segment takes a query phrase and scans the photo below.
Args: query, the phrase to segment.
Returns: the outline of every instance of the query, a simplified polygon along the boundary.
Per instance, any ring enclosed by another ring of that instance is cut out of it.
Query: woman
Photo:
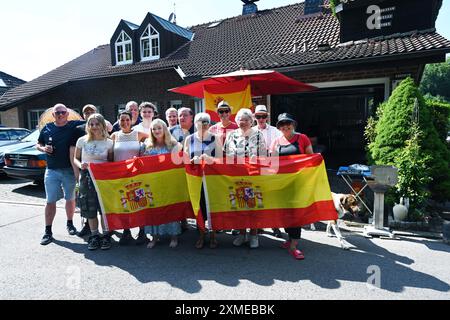
[[[142,102],[139,107],[140,115],[142,119],[142,122],[137,125],[133,128],[135,130],[146,133],[150,135],[150,127],[154,117],[157,112],[156,106],[153,104],[149,102]]]
[[[244,158],[254,158],[258,156],[263,156],[267,155],[267,149],[264,137],[258,129],[252,126],[254,121],[252,110],[243,108],[239,110],[236,116],[236,121],[239,127],[239,128],[233,131],[227,136],[224,147],[224,152],[227,157]],[[257,229],[251,229],[250,234],[250,248],[256,248],[259,246],[259,242],[257,233]],[[237,238],[233,241],[233,245],[240,246],[245,242],[246,236],[246,230],[242,228]]]
[[[79,138],[76,144],[74,159],[74,164],[80,169],[79,186],[79,204],[82,217],[88,219],[91,235],[88,241],[88,250],[95,250],[99,248],[106,250],[111,247],[110,236],[108,231],[106,231],[102,221],[103,237],[99,237],[97,213],[101,211],[96,191],[88,171],[89,163],[101,163],[113,160],[113,143],[108,134],[107,129],[107,125],[102,115],[95,113],[87,118],[86,127],[86,135]]]
[[[148,155],[150,156],[164,154],[170,154],[172,151],[181,150],[182,146],[171,136],[168,128],[164,121],[156,119],[151,122],[150,129],[151,134],[146,141],[146,149],[143,155]],[[151,235],[151,240],[146,247],[150,249],[154,247],[161,236],[168,235],[172,237],[169,246],[171,248],[177,247],[178,243],[178,236],[181,232],[181,225],[179,221],[155,226],[146,226],[145,229],[146,233]]]
[[[194,119],[194,124],[196,128],[196,132],[190,135],[186,138],[184,148],[185,156],[188,157],[189,162],[193,164],[200,164],[203,159],[207,163],[212,163],[217,154],[220,154],[215,150],[222,150],[220,144],[220,139],[209,131],[211,124],[211,119],[208,113],[198,113]],[[207,213],[205,193],[202,185],[200,205],[203,218],[205,222],[208,220]],[[205,231],[198,228],[199,232],[199,238],[196,243],[196,248],[200,249],[204,247],[205,235]],[[217,247],[218,243],[216,239],[216,233],[213,229],[210,233],[210,240],[209,247],[213,249]]]
[[[313,152],[312,146],[310,140],[306,135],[295,132],[296,122],[291,115],[287,113],[279,114],[277,125],[277,128],[281,131],[283,135],[275,140],[270,148],[273,156],[279,155],[280,156],[286,156],[300,154],[312,154]],[[300,260],[304,259],[304,255],[297,247],[299,241],[301,237],[301,227],[295,227],[293,228],[285,228],[285,229],[289,236],[288,242],[283,243],[282,248],[288,249],[290,254],[296,259]]]
[[[140,155],[141,143],[150,136],[146,133],[141,132],[132,129],[132,114],[128,111],[123,111],[119,113],[118,120],[120,131],[115,132],[110,136],[114,143],[114,161],[121,161],[131,159]],[[124,245],[129,244],[133,239],[131,235],[131,231],[125,228],[123,234],[118,244]],[[148,240],[145,235],[144,228],[140,227],[138,238],[136,240],[136,244],[139,245],[146,243]]]

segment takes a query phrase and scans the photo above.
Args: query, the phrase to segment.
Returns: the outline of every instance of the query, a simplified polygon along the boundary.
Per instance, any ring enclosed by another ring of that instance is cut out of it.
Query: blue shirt
[[[195,132],[195,128],[193,124],[188,132],[184,132],[180,125],[177,125],[170,129],[170,131],[171,135],[179,142],[183,144],[185,138],[189,135],[194,133]]]
[[[52,137],[52,144],[54,151],[52,155],[47,154],[47,168],[52,169],[56,169],[71,168],[70,155],[70,146],[76,146],[75,134],[77,126],[78,126],[86,122],[84,121],[69,121],[66,125],[59,127],[52,123],[47,124],[41,131],[37,142],[43,146],[49,144],[49,138]]]

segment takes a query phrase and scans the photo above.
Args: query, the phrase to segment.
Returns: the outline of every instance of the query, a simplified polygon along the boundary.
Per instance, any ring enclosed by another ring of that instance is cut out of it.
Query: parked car
[[[3,171],[3,168],[5,164],[4,155],[11,152],[27,147],[34,146],[37,142],[39,135],[39,129],[38,131],[37,129],[32,132],[20,140],[18,142],[6,145],[0,146],[0,173],[4,172]]]
[[[39,184],[43,183],[47,162],[46,160],[47,158],[46,154],[36,149],[35,145],[10,152],[5,154],[5,164],[3,171],[9,176],[15,178],[20,178],[25,179],[32,180]]]
[[[22,128],[18,128],[0,127],[0,146],[2,146],[16,143],[20,141],[23,138],[31,133],[31,131],[27,129]]]

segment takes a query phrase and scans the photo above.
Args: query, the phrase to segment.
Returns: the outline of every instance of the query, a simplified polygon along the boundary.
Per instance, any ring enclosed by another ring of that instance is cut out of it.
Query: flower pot
[[[401,204],[396,204],[393,208],[393,213],[395,221],[402,221],[406,220],[408,212],[408,211],[407,207]]]

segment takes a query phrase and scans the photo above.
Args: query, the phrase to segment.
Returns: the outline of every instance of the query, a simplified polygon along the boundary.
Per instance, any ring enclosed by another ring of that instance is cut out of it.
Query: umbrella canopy
[[[38,125],[40,130],[48,123],[54,122],[55,120],[52,113],[53,112],[53,108],[49,108],[41,115],[39,121]],[[69,108],[66,109],[69,113],[68,117],[68,121],[75,120],[83,120],[83,119],[80,114],[79,114],[75,111]]]
[[[252,96],[257,96],[294,93],[312,91],[317,89],[316,87],[309,85],[286,76],[278,72],[271,70],[240,70],[231,73],[216,75],[200,81],[177,88],[169,89],[169,91],[188,95],[200,98],[204,98],[204,87],[206,86],[210,87],[215,85],[220,86],[242,80],[246,78],[250,81]]]

